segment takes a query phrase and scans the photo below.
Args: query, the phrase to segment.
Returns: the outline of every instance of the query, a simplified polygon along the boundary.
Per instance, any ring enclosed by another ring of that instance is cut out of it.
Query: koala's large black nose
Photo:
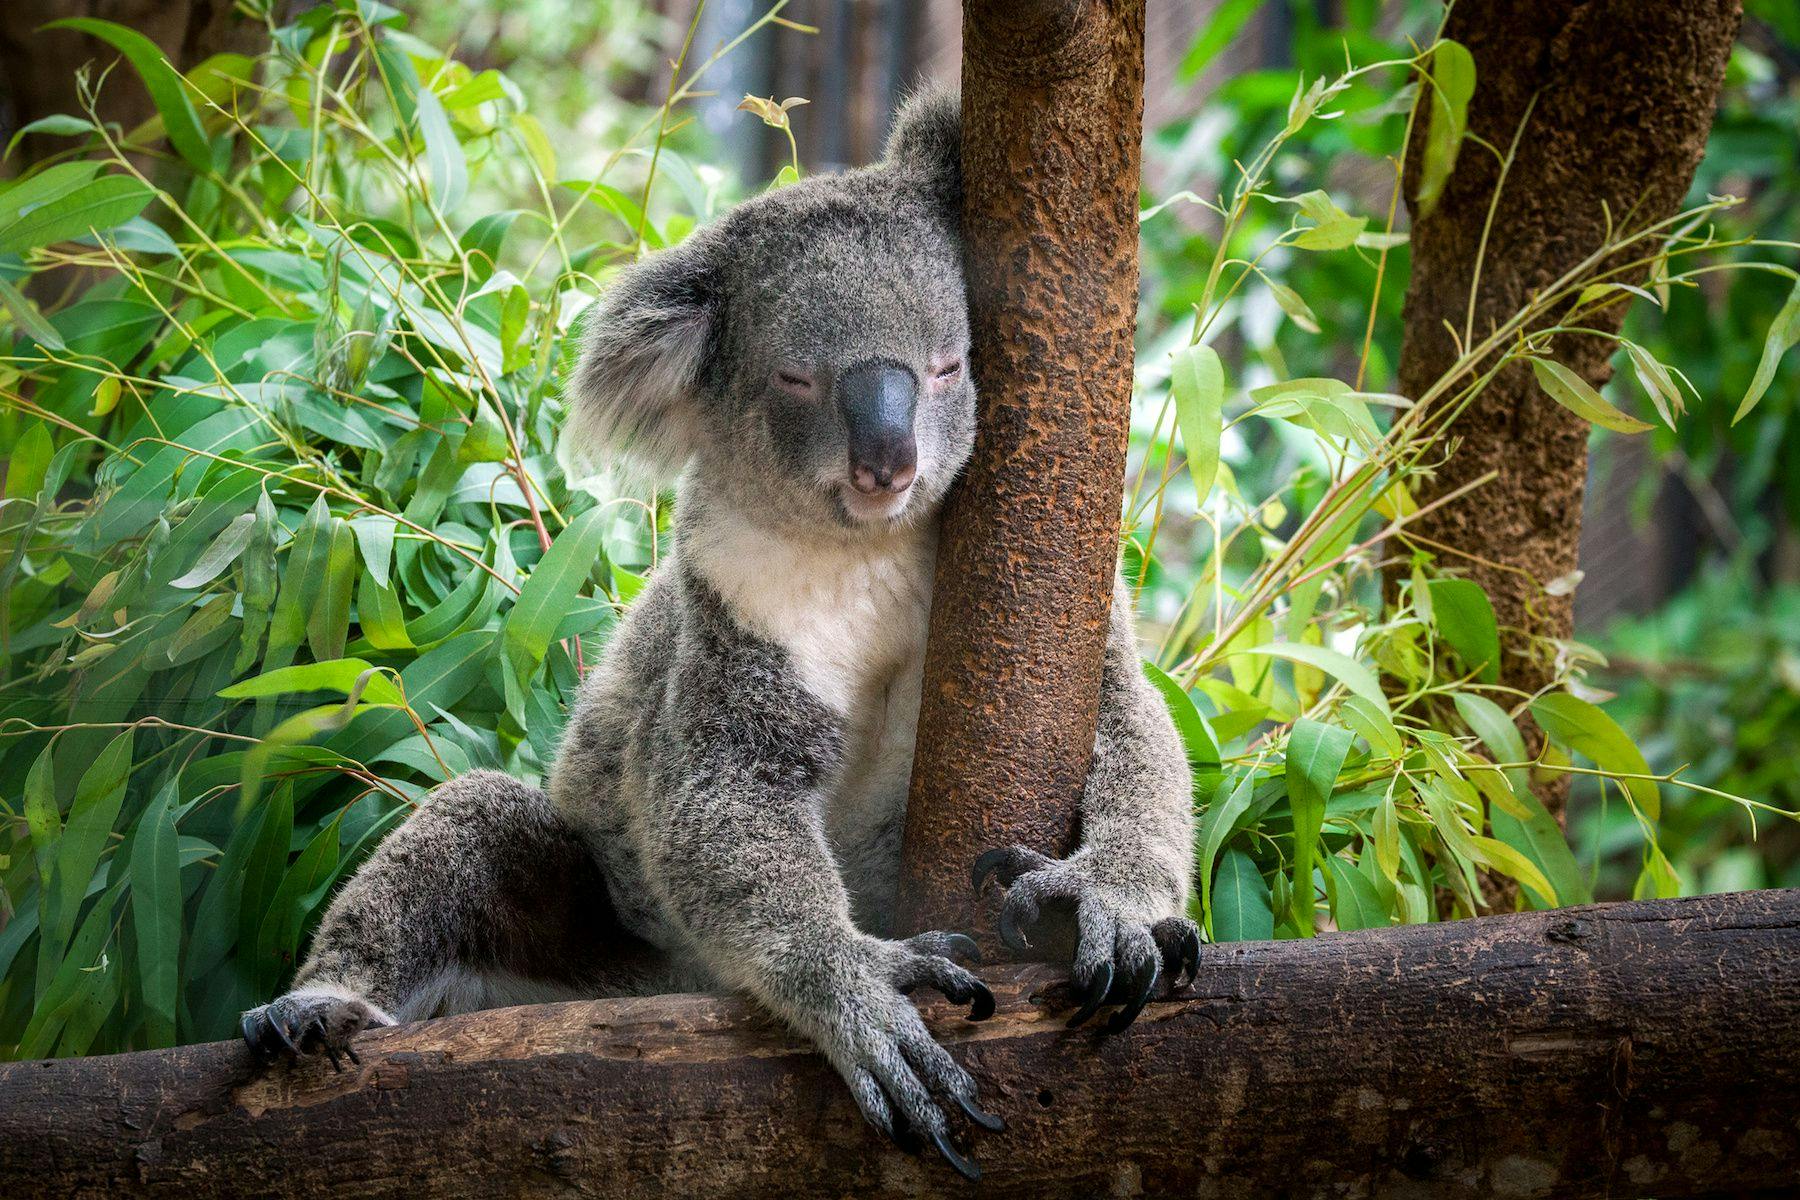
[[[838,400],[847,428],[851,485],[864,494],[899,493],[907,489],[915,478],[917,465],[913,425],[919,383],[911,370],[890,362],[875,362],[855,367],[841,375],[838,382]]]

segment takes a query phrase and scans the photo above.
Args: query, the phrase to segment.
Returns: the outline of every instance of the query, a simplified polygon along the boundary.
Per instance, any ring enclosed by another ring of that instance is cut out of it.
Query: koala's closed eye
[[[791,368],[778,368],[772,375],[773,384],[781,390],[789,394],[805,399],[812,399],[818,391],[816,383],[811,376]]]

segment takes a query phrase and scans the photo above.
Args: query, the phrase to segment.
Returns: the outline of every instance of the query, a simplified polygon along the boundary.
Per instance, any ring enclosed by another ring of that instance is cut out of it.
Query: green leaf
[[[1645,348],[1627,339],[1619,339],[1638,378],[1664,422],[1674,429],[1676,415],[1684,410],[1684,399],[1667,368]]]
[[[239,955],[247,960],[257,943],[257,936],[269,909],[269,904],[286,870],[293,831],[293,810],[292,787],[285,784],[275,789],[261,811],[259,827],[245,867],[237,911]]]
[[[1273,280],[1265,278],[1265,282],[1276,300],[1278,305],[1295,324],[1305,332],[1317,334],[1321,329],[1316,315],[1296,291]]]
[[[1212,800],[1202,815],[1196,835],[1199,851],[1196,866],[1196,874],[1200,882],[1203,923],[1210,931],[1213,921],[1212,882],[1213,864],[1220,850],[1235,831],[1239,820],[1249,808],[1254,797],[1255,773],[1247,773],[1233,785],[1230,776],[1221,779]]]
[[[0,276],[0,301],[12,314],[25,334],[46,348],[59,351],[66,349],[66,342],[53,326],[43,318],[34,305],[8,281]]]
[[[388,585],[396,528],[395,522],[387,517],[365,515],[352,519],[350,524],[356,536],[363,564],[377,585],[384,588]]]
[[[191,569],[171,582],[172,587],[190,589],[202,587],[220,575],[248,546],[255,531],[255,513],[244,513],[235,518],[202,553]]]
[[[1188,468],[1198,497],[1204,502],[1211,489],[1218,470],[1224,393],[1223,365],[1217,353],[1210,346],[1192,345],[1174,353],[1171,372],[1171,390],[1183,444],[1188,457]]]
[[[1653,427],[1620,411],[1570,368],[1557,361],[1533,357],[1530,361],[1539,385],[1549,397],[1581,418],[1597,425],[1625,434],[1643,432]]]
[[[1500,646],[1496,617],[1491,602],[1481,586],[1467,579],[1437,579],[1429,582],[1430,603],[1437,629],[1481,683],[1495,684],[1499,682]]]
[[[221,698],[240,699],[316,691],[333,691],[347,696],[356,694],[363,703],[401,705],[402,697],[397,686],[387,674],[361,658],[348,658],[279,668],[221,689],[218,694]]]
[[[1612,718],[1596,706],[1567,693],[1553,693],[1533,701],[1530,707],[1533,717],[1551,740],[1571,751],[1586,756],[1602,771],[1645,776],[1652,774],[1642,753]],[[1621,782],[1637,808],[1653,823],[1660,818],[1660,793],[1657,783],[1649,779],[1628,779]]]
[[[1660,848],[1653,844],[1646,848],[1645,862],[1633,889],[1633,900],[1653,898],[1671,898],[1681,894],[1681,882],[1678,874]]]
[[[33,421],[20,435],[7,462],[4,496],[15,499],[34,500],[43,488],[54,450],[53,439],[42,421]]]
[[[1800,279],[1796,279],[1793,290],[1766,333],[1762,354],[1751,384],[1732,419],[1734,425],[1743,419],[1759,402],[1772,382],[1779,362],[1789,348],[1800,342]]]
[[[1489,821],[1495,838],[1518,852],[1537,867],[1553,888],[1553,894],[1540,895],[1527,886],[1527,895],[1538,908],[1592,903],[1593,897],[1562,828],[1527,787],[1517,784],[1513,789],[1514,802],[1528,814],[1524,821],[1499,806],[1490,810]]]
[[[1372,818],[1372,847],[1378,868],[1389,883],[1397,883],[1400,863],[1400,839],[1395,801],[1391,790],[1385,793]]]
[[[55,136],[79,136],[98,132],[98,128],[88,119],[67,114],[53,114],[33,121],[17,130],[9,141],[2,157],[10,157],[20,141],[27,136],[35,134],[45,134]]]
[[[1354,739],[1350,730],[1304,718],[1296,721],[1289,735],[1286,759],[1286,784],[1294,820],[1294,849],[1292,857],[1293,903],[1292,914],[1302,936],[1309,937],[1314,934],[1312,873],[1315,850],[1328,801]]]
[[[308,615],[315,606],[329,556],[332,518],[324,497],[320,495],[311,507],[291,543],[286,569],[281,573],[279,594],[274,603],[268,634],[268,647],[265,660],[277,666],[285,666],[304,637],[308,626]]]
[[[1222,857],[1213,890],[1212,939],[1217,942],[1232,942],[1273,939],[1275,925],[1270,889],[1250,856],[1241,850],[1231,849]]]
[[[85,184],[53,200],[31,209],[0,228],[0,252],[18,252],[83,236],[94,230],[108,230],[140,214],[154,193],[150,188],[128,175],[108,175]]]
[[[1324,863],[1332,888],[1332,915],[1338,929],[1344,931],[1386,927],[1390,923],[1387,909],[1368,877],[1338,855],[1327,855]]]
[[[54,740],[38,754],[27,774],[24,789],[24,812],[43,893],[50,887],[62,832],[62,820],[54,790]]]
[[[1190,762],[1201,766],[1216,766],[1221,762],[1220,751],[1216,739],[1188,693],[1150,660],[1143,660],[1142,664],[1145,675],[1161,693],[1182,738]]]
[[[337,659],[343,655],[346,642],[351,599],[357,575],[356,537],[348,522],[334,516],[330,523],[330,532],[323,577],[316,602],[308,610],[306,621],[308,647],[317,660]]]
[[[177,797],[177,783],[172,779],[159,790],[140,820],[132,846],[130,873],[133,924],[136,936],[138,980],[145,1007],[147,1039],[153,1048],[175,1045],[181,938],[182,893],[180,885],[177,832],[171,808]]]
[[[1434,46],[1429,73],[1432,86],[1422,94],[1421,102],[1428,105],[1425,149],[1415,204],[1416,218],[1423,219],[1435,210],[1445,185],[1453,173],[1467,126],[1467,109],[1475,89],[1476,75],[1473,59],[1466,47],[1452,40],[1442,39]]]
[[[1403,744],[1389,712],[1359,695],[1352,695],[1345,698],[1340,706],[1340,714],[1347,725],[1366,740],[1374,754],[1396,760],[1403,756]]]
[[[296,956],[300,935],[310,910],[305,901],[319,884],[330,877],[339,855],[339,824],[333,820],[314,836],[282,878],[271,899],[254,944],[253,965],[259,985],[271,991]]]
[[[54,886],[47,894],[39,961],[39,983],[46,982],[60,960],[66,942],[123,803],[132,760],[133,738],[130,729],[114,738],[85,771],[77,787],[59,845]]]
[[[1313,667],[1335,678],[1353,694],[1366,700],[1384,714],[1391,713],[1390,705],[1373,671],[1345,654],[1322,647],[1290,642],[1255,647],[1241,653],[1272,656]]]
[[[1301,227],[1290,244],[1299,249],[1314,250],[1339,250],[1355,245],[1369,223],[1366,217],[1353,217],[1339,208],[1326,192],[1316,189],[1295,198],[1303,216],[1314,223],[1309,227]]]
[[[425,162],[433,196],[440,211],[447,213],[457,208],[466,195],[468,186],[467,168],[462,147],[453,133],[441,102],[433,92],[426,88],[420,90],[417,96],[417,119],[425,147]]]
[[[599,506],[580,515],[557,536],[524,585],[505,623],[504,646],[520,682],[541,662],[562,619],[601,556],[602,538],[609,511]]]
[[[56,947],[57,960],[45,964],[46,943],[40,943],[39,958],[40,997],[13,1056],[22,1060],[49,1056],[58,1036],[71,1016],[82,1004],[85,996],[96,996],[104,992],[109,982],[105,973],[119,971],[118,964],[102,965],[113,920],[113,909],[123,885],[115,882],[92,907],[64,954],[60,939]]]
[[[74,191],[96,177],[104,163],[91,160],[78,160],[45,167],[21,179],[0,183],[0,228],[11,222],[28,210],[37,208]]]
[[[236,942],[240,899],[250,856],[256,845],[267,807],[254,810],[236,825],[222,855],[207,879],[190,931],[184,978],[190,990],[222,961]]]

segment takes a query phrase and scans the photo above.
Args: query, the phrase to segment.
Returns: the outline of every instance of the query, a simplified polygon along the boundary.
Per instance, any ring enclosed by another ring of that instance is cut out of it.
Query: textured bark
[[[1209,949],[1185,998],[1152,1004],[1126,1036],[1064,1029],[1049,967],[991,970],[1002,1012],[982,1025],[933,1009],[933,1030],[973,1072],[1009,1129],[975,1142],[987,1179],[974,1191],[936,1160],[908,1157],[865,1128],[844,1088],[819,1057],[732,1001],[686,996],[576,1003],[476,1014],[365,1035],[359,1065],[337,1075],[320,1060],[259,1075],[240,1044],[0,1066],[0,1196],[31,1197],[462,1197],[558,1195],[709,1198],[1015,1196],[1043,1200],[1118,1195],[1481,1198],[1797,1194],[1800,1159],[1800,890],[1604,906]]]
[[[963,78],[964,235],[973,329],[972,361],[980,400],[979,433],[973,459],[944,512],[900,888],[902,921],[918,927],[984,928],[967,885],[970,863],[982,849],[1018,841],[1058,855],[1073,847],[1078,802],[1091,756],[1116,557],[1132,376],[1143,82],[1144,0],[971,0],[965,5]]]
[[[1473,329],[1477,340],[1604,242],[1607,209],[1624,226],[1637,229],[1676,213],[1703,152],[1729,51],[1741,19],[1740,0],[1486,0],[1456,6],[1444,33],[1471,49],[1478,79],[1469,114],[1469,130],[1504,151],[1537,97],[1501,196],[1482,265]],[[1453,426],[1462,446],[1419,497],[1429,501],[1496,469],[1500,476],[1470,498],[1428,513],[1410,528],[1461,553],[1443,557],[1487,589],[1502,628],[1502,681],[1525,692],[1536,691],[1551,679],[1553,661],[1528,653],[1530,637],[1569,638],[1573,631],[1573,598],[1546,595],[1541,585],[1576,570],[1589,426],[1539,391],[1528,366],[1513,365]],[[1443,374],[1458,354],[1448,327],[1464,329],[1472,276],[1499,171],[1495,156],[1467,142],[1435,212],[1414,222],[1412,277],[1406,300],[1399,389],[1415,398]],[[1611,343],[1596,337],[1558,338],[1554,355],[1597,388],[1611,378]],[[1596,328],[1618,330],[1630,296],[1587,321]],[[1418,124],[1409,161],[1409,198],[1416,188],[1425,128]]]

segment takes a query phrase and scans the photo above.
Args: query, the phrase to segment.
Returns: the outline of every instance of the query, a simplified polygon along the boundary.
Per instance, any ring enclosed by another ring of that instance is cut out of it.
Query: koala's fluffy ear
[[[901,104],[883,156],[890,167],[919,176],[932,195],[954,214],[962,200],[960,93],[953,87],[935,85],[919,89]]]
[[[579,363],[565,395],[568,414],[558,454],[572,480],[608,469],[621,469],[628,475],[663,480],[677,474],[697,449],[706,430],[699,392],[703,374],[714,346],[721,313],[716,271],[710,259],[713,239],[702,233],[671,249],[651,254],[621,273],[585,317]]]

